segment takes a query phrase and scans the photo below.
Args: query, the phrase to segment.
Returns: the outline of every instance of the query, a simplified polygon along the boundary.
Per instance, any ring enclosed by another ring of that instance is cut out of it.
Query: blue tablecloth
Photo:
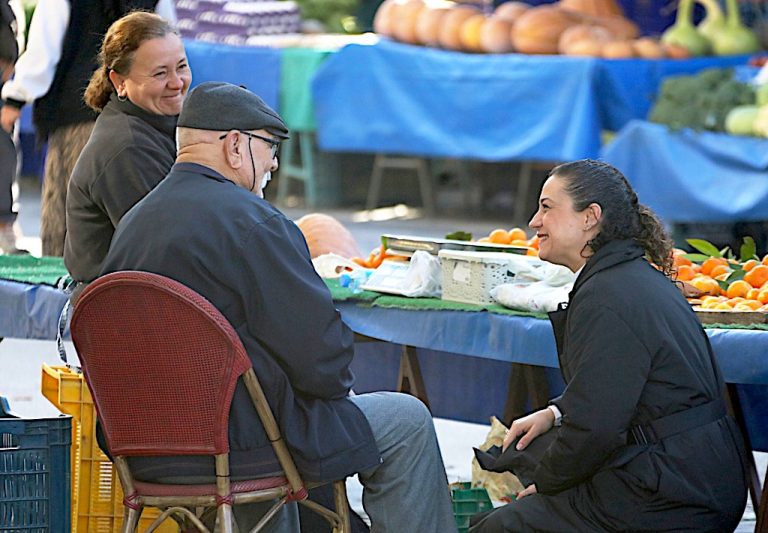
[[[533,56],[516,54],[477,55],[406,45],[385,39],[374,45],[348,45],[332,56],[319,68],[313,83],[319,146],[327,150],[397,153],[438,157],[454,157],[496,161],[520,159],[554,161],[598,156],[602,129],[618,129],[631,119],[645,117],[662,78],[672,74],[693,72],[712,66],[728,66],[745,63],[745,57],[709,58],[686,60],[607,60],[558,56]]]
[[[185,40],[184,44],[193,76],[192,86],[208,81],[224,81],[244,86],[261,97],[267,104],[277,110],[279,105],[281,50],[275,48],[235,46],[218,44],[189,40]]]
[[[635,120],[625,127],[602,152],[602,157],[622,171],[633,185],[641,202],[646,204],[667,222],[719,222],[768,220],[768,140],[756,138],[687,130],[673,132],[661,125]]]

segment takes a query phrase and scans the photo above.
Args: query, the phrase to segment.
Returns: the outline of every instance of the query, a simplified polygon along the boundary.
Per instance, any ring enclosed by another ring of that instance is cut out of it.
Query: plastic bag
[[[317,256],[312,260],[313,266],[321,278],[338,278],[344,273],[362,269],[362,267],[346,258],[333,253],[328,253]]]
[[[516,476],[510,472],[503,472],[499,473],[483,470],[480,466],[476,458],[472,459],[472,487],[485,487],[492,501],[508,501],[515,495],[524,488],[522,484]],[[481,450],[487,450],[494,446],[502,446],[506,433],[507,428],[495,417],[491,417],[491,428],[484,443],[477,447]]]
[[[440,297],[441,293],[441,267],[440,260],[435,256],[421,250],[415,252],[411,257],[408,270],[404,278],[400,288],[403,295],[411,297]]]
[[[524,276],[517,275],[515,283],[501,284],[490,290],[491,297],[503,306],[515,309],[534,312],[548,312],[556,310],[559,303],[567,302],[575,280],[575,275],[569,268],[549,263],[543,262],[540,268],[526,272]]]

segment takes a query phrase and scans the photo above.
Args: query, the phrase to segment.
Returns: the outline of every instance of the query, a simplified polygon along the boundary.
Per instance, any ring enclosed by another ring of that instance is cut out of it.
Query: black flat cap
[[[177,127],[217,131],[242,130],[256,130],[263,129],[280,138],[288,138],[288,129],[280,116],[257,95],[242,87],[223,82],[205,82],[193,89],[186,98],[177,123]]]

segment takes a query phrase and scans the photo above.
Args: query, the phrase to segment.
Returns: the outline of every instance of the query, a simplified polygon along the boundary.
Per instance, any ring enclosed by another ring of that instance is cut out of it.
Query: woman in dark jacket
[[[123,215],[163,179],[176,159],[175,132],[177,118],[191,81],[191,74],[181,39],[169,22],[157,15],[146,12],[134,12],[116,21],[109,29],[104,39],[99,57],[100,65],[93,75],[84,96],[87,104],[99,113],[94,129],[74,168],[68,188],[66,207],[67,227],[64,255],[65,264],[74,280],[88,283],[98,276],[115,228]]]
[[[529,224],[540,238],[540,258],[567,266],[578,274],[568,305],[550,315],[556,337],[561,371],[567,388],[549,407],[514,421],[503,445],[524,449],[532,440],[551,430],[552,441],[532,475],[533,481],[514,502],[489,514],[473,528],[472,532],[531,531],[571,532],[628,531],[733,531],[739,522],[747,500],[743,442],[734,422],[726,413],[723,397],[724,382],[702,326],[678,288],[665,275],[672,268],[671,243],[655,215],[640,203],[625,177],[612,166],[589,159],[556,166],[542,188],[538,210]]]

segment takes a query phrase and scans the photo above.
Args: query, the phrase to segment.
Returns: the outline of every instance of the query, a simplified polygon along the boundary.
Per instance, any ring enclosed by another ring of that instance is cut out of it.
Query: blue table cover
[[[279,110],[279,99],[281,50],[276,48],[223,45],[185,39],[184,43],[193,77],[192,86],[209,81],[222,81],[245,86],[251,91],[260,96],[265,102],[276,110]]]
[[[632,118],[645,118],[662,77],[674,74],[695,72],[707,67],[737,65],[747,62],[744,56],[683,60],[608,60],[559,56],[535,56],[518,54],[478,55],[407,45],[384,39],[374,45],[348,45],[332,56],[320,67],[313,81],[313,87],[319,146],[326,150],[396,153],[437,157],[456,157],[491,161],[528,160],[558,161],[598,156],[601,130],[617,130]]]
[[[686,130],[674,132],[662,125],[639,121],[628,124],[602,152],[603,159],[617,167],[624,173],[635,189],[641,202],[649,206],[667,222],[699,222],[720,223],[740,221],[756,221],[768,219],[768,139]]]

